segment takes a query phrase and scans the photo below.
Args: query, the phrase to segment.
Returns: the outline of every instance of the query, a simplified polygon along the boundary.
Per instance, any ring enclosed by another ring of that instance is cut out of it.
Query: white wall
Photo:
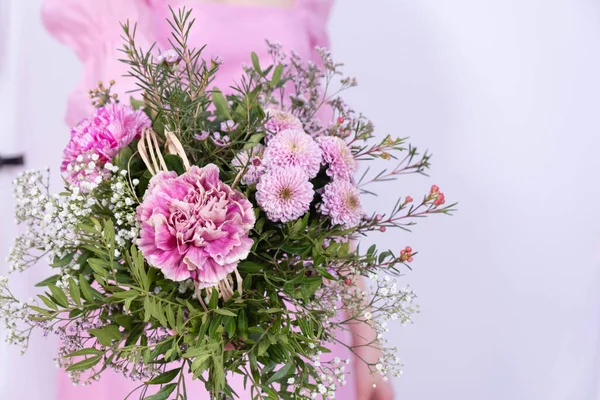
[[[63,148],[70,134],[63,122],[67,95],[77,82],[81,67],[71,51],[60,45],[46,33],[41,23],[39,12],[42,0],[1,0],[0,21],[3,25],[0,33],[4,35],[9,31],[10,37],[3,36],[0,40],[2,52],[0,59],[0,116],[3,125],[0,131],[0,154],[11,154],[22,151],[26,154],[27,168],[43,169],[46,165],[53,167],[52,185],[57,191],[61,186],[59,165]],[[54,398],[56,368],[53,360],[59,347],[53,338],[44,339],[38,334],[33,337],[29,350],[25,356],[20,356],[19,350],[4,343],[4,333],[0,329],[0,398],[26,400]],[[0,261],[5,259],[13,238],[17,232],[13,222],[12,181],[20,169],[0,169]],[[50,272],[48,267],[41,265],[22,274],[10,275],[11,285],[18,296],[25,299],[40,291],[32,289],[33,285],[48,276]],[[6,262],[0,262],[0,275],[7,275]]]
[[[394,384],[399,399],[573,400],[596,399],[599,302],[598,253],[600,242],[598,199],[600,89],[598,39],[600,32],[600,4],[596,1],[574,0],[392,0],[370,1],[348,0],[338,3],[332,22],[333,51],[360,80],[361,88],[349,97],[354,105],[375,120],[380,134],[411,136],[414,143],[434,151],[432,179],[410,179],[398,185],[397,194],[419,194],[436,182],[450,199],[460,201],[459,212],[452,218],[435,218],[417,227],[412,235],[377,236],[370,239],[397,250],[409,244],[421,252],[404,280],[416,288],[422,309],[414,325],[391,332],[405,362],[405,375]],[[381,202],[392,203],[386,195],[380,202],[370,199],[369,208],[379,209]]]
[[[331,23],[333,50],[362,85],[347,98],[375,121],[380,135],[411,136],[414,143],[434,152],[432,178],[406,178],[393,193],[366,202],[370,210],[391,204],[395,195],[419,195],[436,182],[451,200],[460,200],[460,210],[455,217],[437,217],[419,224],[413,234],[378,235],[369,239],[396,250],[409,244],[421,252],[404,280],[418,290],[422,312],[411,327],[393,328],[391,333],[406,364],[404,377],[394,383],[399,399],[424,400],[451,399],[476,400],[597,400],[597,347],[600,280],[597,273],[600,238],[598,199],[600,89],[598,39],[600,32],[600,4],[591,0],[382,0],[376,1],[338,0]],[[67,94],[75,85],[81,68],[71,52],[57,44],[43,31],[38,14],[39,0],[10,2],[23,17],[19,27],[19,91],[7,94],[5,82],[1,87],[0,121],[8,121],[12,104],[24,105],[17,121],[18,145],[27,150],[29,168],[50,165],[56,171],[68,132],[62,121]],[[36,338],[28,355],[21,359],[12,348],[0,347],[0,391],[6,398],[45,399],[52,393],[54,343]],[[1,222],[0,251],[6,255],[12,222],[9,183],[15,171],[0,171],[0,218]],[[39,268],[17,278],[20,294],[47,272]],[[35,382],[15,388],[14,382],[36,369]],[[0,143],[8,143],[8,132],[2,129]]]

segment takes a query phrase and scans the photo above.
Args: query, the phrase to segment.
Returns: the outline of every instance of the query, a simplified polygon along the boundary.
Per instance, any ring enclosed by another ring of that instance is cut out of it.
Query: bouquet
[[[351,330],[358,324],[368,324],[376,333],[373,340],[360,344],[340,343],[355,353],[358,346],[378,348],[381,357],[373,363],[366,360],[372,373],[397,376],[402,370],[396,352],[384,339],[388,319],[407,323],[416,309],[414,292],[394,280],[417,254],[408,246],[398,249],[361,248],[358,240],[367,233],[395,228],[407,230],[419,216],[450,213],[443,194],[436,185],[418,201],[406,195],[386,214],[366,214],[361,205],[361,196],[375,194],[370,186],[410,173],[426,174],[430,158],[398,137],[374,141],[373,124],[342,101],[338,93],[356,85],[356,79],[345,77],[326,49],[319,49],[323,66],[303,62],[296,54],[285,55],[279,44],[266,41],[271,59],[267,65],[252,54],[252,64],[229,95],[210,87],[221,62],[218,57],[204,58],[201,49],[188,48],[187,35],[193,24],[188,10],[173,11],[171,49],[158,54],[154,48],[144,50],[136,46],[134,25],[123,24],[124,60],[139,88],[139,98],[125,105],[111,92],[114,82],[89,92],[97,111],[72,129],[61,167],[66,187],[60,194],[50,193],[48,172],[26,171],[15,180],[16,220],[25,226],[9,256],[11,271],[22,271],[47,258],[56,273],[37,285],[47,290],[35,300],[21,302],[11,293],[6,278],[0,279],[0,306],[10,342],[26,348],[34,328],[61,338],[57,361],[75,383],[91,383],[109,368],[141,383],[135,395],[147,399],[186,398],[186,378],[201,380],[214,399],[238,397],[227,381],[230,374],[242,375],[254,398],[287,399],[331,398],[346,379],[343,360],[330,353],[338,329]],[[368,167],[358,180],[356,165],[378,159],[394,161],[395,166],[372,175]],[[362,285],[363,276],[372,282]]]

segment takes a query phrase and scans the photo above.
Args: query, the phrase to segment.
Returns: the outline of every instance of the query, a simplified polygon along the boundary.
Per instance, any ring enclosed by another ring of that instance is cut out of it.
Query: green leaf
[[[170,382],[180,373],[181,369],[182,368],[177,368],[165,372],[150,380],[145,383],[151,385],[158,384],[164,384]]]
[[[82,245],[81,247],[89,251],[102,257],[107,257],[108,255],[108,253],[104,250],[100,248],[94,246],[88,245]]]
[[[153,310],[153,314],[156,319],[158,319],[158,320],[163,327],[168,328],[168,324],[162,304],[160,301],[157,301]]]
[[[177,313],[176,322],[177,322],[176,326],[176,330],[179,332],[183,332],[184,320],[183,316],[184,310],[183,308],[178,308]]]
[[[229,310],[225,309],[218,308],[214,310],[215,312],[215,313],[226,316],[235,317],[238,315]]]
[[[78,305],[81,305],[81,299],[79,286],[77,284],[72,278],[69,278],[69,290],[71,299]]]
[[[75,351],[66,355],[66,357],[73,357],[89,355],[100,355],[104,353],[103,351],[95,349],[96,348],[83,348],[83,349]]]
[[[46,306],[54,310],[58,310],[58,308],[56,304],[48,298],[47,297],[42,295],[38,295],[38,296],[43,302]]]
[[[237,320],[238,328],[239,331],[241,336],[246,339],[248,336],[248,318],[246,313],[243,309],[238,312],[238,316]]]
[[[145,102],[141,100],[135,99],[135,98],[131,96],[130,99],[130,104],[134,109],[135,110],[141,109],[145,107]]]
[[[282,250],[287,253],[295,255],[303,255],[309,251],[313,247],[312,243],[302,242],[296,244],[290,243],[283,246],[282,245]]]
[[[74,319],[74,318],[79,316],[79,315],[83,314],[83,310],[81,309],[72,309],[69,313],[69,319]]]
[[[260,66],[259,58],[255,52],[252,52],[251,54],[251,58],[253,66],[255,70],[259,75],[263,76],[263,72]]]
[[[108,346],[112,345],[112,340],[121,340],[122,336],[118,326],[114,325],[109,325],[104,327],[95,329],[89,329],[88,332],[92,335],[96,337],[99,343],[103,345]]]
[[[258,313],[263,314],[268,314],[281,313],[285,310],[283,310],[280,308],[272,308],[268,309],[262,309],[258,311]]]
[[[253,273],[261,271],[265,269],[265,265],[258,263],[250,261],[242,261],[238,266],[238,270],[250,273]]]
[[[150,297],[146,297],[144,300],[144,322],[148,322],[150,319],[152,315],[152,309],[153,303]]]
[[[132,316],[128,315],[120,314],[122,315],[117,315],[115,318],[115,322],[120,326],[124,327],[126,330],[130,331],[133,325],[133,321],[134,319]]]
[[[248,150],[253,148],[264,138],[265,134],[263,133],[256,133],[252,135],[251,135],[244,145],[243,149],[248,149]]]
[[[82,294],[85,299],[93,303],[95,299],[94,295],[93,290],[90,285],[85,278],[81,277],[80,278],[79,283]]]
[[[57,274],[52,276],[51,276],[36,284],[34,285],[37,287],[45,287],[49,285],[50,284],[54,284],[59,280],[61,279],[61,275]]]
[[[316,268],[320,275],[330,280],[336,280],[336,278],[324,268],[322,267],[318,267]]]
[[[175,389],[177,387],[177,383],[170,383],[172,384],[165,385],[160,391],[155,394],[148,397],[145,397],[144,400],[167,400],[170,395]]]
[[[112,297],[123,299],[135,297],[139,295],[139,292],[133,289],[129,290],[123,291],[122,292],[118,292],[114,293]]]
[[[299,219],[292,223],[290,223],[291,227],[289,231],[290,233],[290,237],[298,237],[298,235],[304,233],[306,229],[306,227],[308,223],[308,216],[311,215],[307,213],[304,218]]]
[[[377,249],[375,244],[374,244],[370,246],[367,252],[367,256],[371,256],[375,253],[376,249]]]
[[[265,222],[265,218],[261,218],[257,219],[254,229],[258,232],[260,233],[261,232]]]
[[[210,324],[208,331],[208,336],[211,338],[216,338],[217,334],[223,332],[223,327],[221,323],[224,317],[218,316],[216,316],[212,318],[211,317]]]
[[[283,71],[283,66],[282,64],[278,64],[273,73],[273,75],[270,83],[272,87],[276,87],[278,84],[280,82]]]
[[[68,307],[68,301],[67,297],[63,291],[54,285],[49,283],[48,287],[52,293],[52,296],[56,302],[58,304],[64,307]]]
[[[125,304],[125,309],[126,311],[130,311],[131,307],[131,303],[136,299],[135,297],[131,297],[126,299],[125,298],[124,306]]]
[[[314,329],[313,331],[312,323],[310,319],[303,319],[301,318],[296,320],[297,323],[300,328],[303,335],[310,338],[313,338],[314,334]]]
[[[70,263],[73,259],[75,253],[71,253],[59,259],[55,257],[54,261],[51,265],[51,266],[56,268],[63,267]]]
[[[107,269],[110,268],[110,267],[107,261],[100,259],[94,258],[90,258],[89,260],[88,258],[88,263],[94,272],[103,277],[106,278],[108,277],[108,273]]]
[[[183,161],[178,155],[172,154],[168,154],[163,156],[166,165],[169,171],[174,171],[179,175],[183,174],[185,171],[185,169]]]
[[[214,287],[212,290],[211,297],[209,303],[209,308],[215,310],[216,310],[218,303],[219,296],[218,292]]]
[[[207,353],[203,354],[195,357],[190,367],[195,376],[198,376],[202,374],[208,368],[210,364],[211,354]]]
[[[291,375],[294,371],[294,364],[290,363],[286,364],[285,364],[277,371],[270,377],[266,383],[266,385],[268,385],[274,382],[278,382],[281,381]]]
[[[73,364],[66,368],[66,371],[81,371],[89,369],[93,367],[97,364],[99,363],[102,358],[102,355],[97,355],[78,362],[74,364]]]
[[[109,248],[109,256],[112,260],[114,256],[115,244],[115,233],[114,226],[112,220],[108,219],[105,223],[103,232],[104,238]]]
[[[221,92],[221,91],[216,88],[212,92],[212,100],[215,107],[215,113],[217,117],[223,120],[227,120],[231,119],[231,115],[229,110],[227,101]]]
[[[29,307],[33,310],[37,312],[46,316],[50,317],[54,314],[50,312],[50,311],[36,306],[30,305]],[[34,318],[33,316],[32,318]]]
[[[108,277],[104,277],[99,274],[95,273],[93,273],[94,280],[97,282],[102,286],[104,286],[108,284],[108,280],[107,282]]]
[[[311,296],[321,287],[322,283],[322,277],[318,277],[310,278],[305,279],[301,285],[300,288],[305,301],[308,302]]]
[[[258,343],[258,350],[257,354],[258,356],[262,356],[267,350],[271,344],[270,341],[265,338]]]
[[[176,326],[175,314],[172,307],[169,305],[167,305],[166,308],[166,315],[169,325],[172,329],[176,329],[177,325]]]
[[[381,253],[380,254],[378,259],[378,263],[380,264],[388,257],[393,254],[389,251],[385,251]]]
[[[272,65],[268,67],[264,70],[263,71],[263,76],[267,76],[273,68],[273,65]]]
[[[225,324],[225,331],[228,335],[230,339],[231,338],[235,335],[236,327],[236,321],[234,318],[230,317],[231,318],[227,318]]]

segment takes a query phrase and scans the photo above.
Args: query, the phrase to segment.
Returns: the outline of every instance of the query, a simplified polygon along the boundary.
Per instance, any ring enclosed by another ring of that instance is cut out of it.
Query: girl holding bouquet
[[[196,47],[207,46],[202,54],[218,56],[223,62],[213,82],[214,86],[227,93],[233,90],[229,87],[243,75],[243,64],[250,64],[250,52],[256,51],[260,59],[269,59],[265,39],[277,40],[287,51],[293,50],[303,59],[317,63],[321,61],[314,49],[318,46],[328,47],[326,24],[333,0],[229,0],[225,1],[111,0],[82,1],[78,0],[45,0],[43,18],[47,29],[60,41],[74,50],[83,64],[83,75],[78,87],[72,93],[68,101],[66,121],[69,126],[74,126],[93,111],[87,92],[99,82],[117,81],[116,92],[125,101],[136,88],[132,78],[123,77],[129,66],[116,60],[125,57],[118,51],[122,46],[120,22],[128,20],[137,23],[137,40],[143,45],[149,46],[155,42],[161,51],[171,48],[168,41],[170,29],[166,19],[170,14],[169,7],[193,9],[192,16],[196,21],[190,35],[190,43]],[[393,398],[390,383],[378,380],[373,384],[375,377],[369,374],[367,366],[360,362],[354,362],[353,355],[345,347],[337,346],[333,351],[338,357],[351,360],[348,385],[339,388],[335,397],[345,400],[388,400]],[[84,398],[89,400],[122,399],[139,384],[114,374],[105,374],[101,381],[89,387],[73,387],[66,374],[61,373],[57,399],[64,400]],[[354,338],[349,337],[343,342],[356,344],[374,334],[366,324],[353,327]],[[229,378],[241,399],[249,398],[249,392],[244,390],[241,376]],[[380,355],[368,346],[360,349],[360,357],[375,361]],[[195,384],[189,394],[194,398],[209,398],[201,384]],[[349,332],[339,332],[340,336],[350,336]]]

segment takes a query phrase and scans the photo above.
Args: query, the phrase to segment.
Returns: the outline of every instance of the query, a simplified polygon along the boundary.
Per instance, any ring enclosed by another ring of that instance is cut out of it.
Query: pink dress
[[[304,58],[319,62],[313,47],[328,45],[326,24],[332,0],[296,0],[293,8],[281,8],[257,6],[247,6],[179,0],[86,0],[45,0],[43,11],[43,20],[46,27],[56,38],[74,50],[84,65],[82,78],[79,85],[69,98],[66,121],[70,127],[92,112],[87,91],[95,86],[99,80],[107,82],[113,79],[117,81],[117,91],[122,99],[127,99],[125,92],[136,88],[131,79],[122,77],[127,68],[116,60],[122,57],[119,21],[129,20],[138,22],[138,38],[141,45],[157,42],[161,50],[170,48],[167,41],[170,29],[165,20],[170,14],[168,4],[175,9],[182,6],[193,9],[193,16],[196,20],[190,39],[191,44],[196,46],[207,45],[205,52],[207,57],[212,54],[219,55],[224,62],[213,84],[224,91],[230,91],[229,86],[242,76],[242,63],[250,64],[250,52],[255,51],[261,59],[268,60],[265,38],[280,42],[288,53],[291,48]],[[119,375],[106,371],[99,382],[87,387],[74,387],[64,372],[60,374],[57,396],[58,400],[122,400],[138,383],[128,381]],[[188,384],[189,398],[209,399],[201,382],[195,381]],[[349,376],[347,385],[340,388],[337,393],[337,399],[355,400],[353,377]],[[242,400],[250,399],[249,390],[244,390],[242,378],[235,376],[228,379]],[[340,359],[351,358],[349,351],[344,347],[340,346],[333,351]],[[340,332],[344,342],[349,343],[348,333]],[[354,359],[348,366],[351,373]]]

